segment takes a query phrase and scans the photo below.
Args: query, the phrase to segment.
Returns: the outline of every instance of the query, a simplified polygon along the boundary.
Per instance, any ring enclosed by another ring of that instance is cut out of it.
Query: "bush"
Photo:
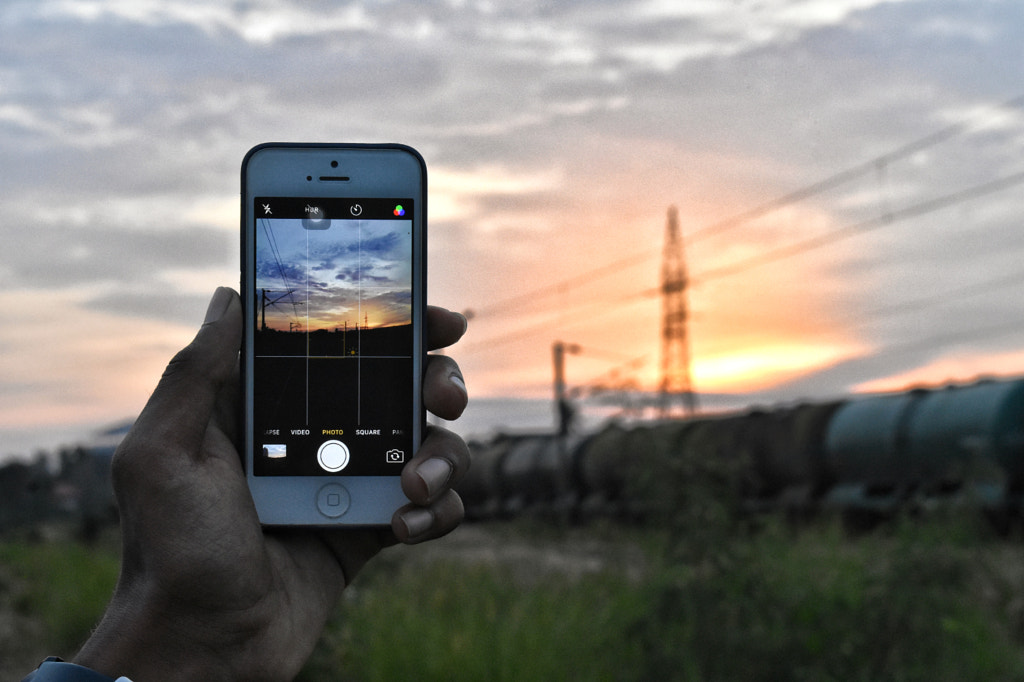
[[[636,679],[693,680],[929,680],[1024,680],[1024,657],[995,606],[980,599],[976,589],[978,574],[987,571],[974,547],[934,541],[927,531],[901,529],[895,534],[882,533],[850,541],[836,529],[802,533],[797,537],[776,527],[744,540],[728,540],[731,561],[664,569],[646,588],[649,607],[627,630],[644,653],[642,670]]]

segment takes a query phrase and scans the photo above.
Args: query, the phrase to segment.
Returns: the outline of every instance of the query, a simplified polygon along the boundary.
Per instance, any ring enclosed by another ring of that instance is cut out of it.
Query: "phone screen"
[[[412,198],[255,197],[253,207],[254,279],[255,313],[252,317],[253,476],[397,476],[413,451],[414,333],[413,282],[419,281],[413,258],[413,219],[416,206]]]

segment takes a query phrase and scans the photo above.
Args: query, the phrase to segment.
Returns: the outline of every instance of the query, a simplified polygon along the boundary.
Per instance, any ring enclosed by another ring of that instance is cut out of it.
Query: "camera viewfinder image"
[[[392,201],[380,218],[369,218],[367,209],[360,219],[324,217],[257,217],[255,246],[254,417],[258,432],[280,433],[280,450],[265,448],[264,473],[276,475],[323,475],[323,469],[316,464],[316,450],[330,435],[352,450],[352,463],[343,471],[347,475],[394,475],[392,452],[403,454],[412,447],[406,436],[386,437],[379,434],[410,433],[412,421],[413,362],[412,221],[408,203],[397,216]]]

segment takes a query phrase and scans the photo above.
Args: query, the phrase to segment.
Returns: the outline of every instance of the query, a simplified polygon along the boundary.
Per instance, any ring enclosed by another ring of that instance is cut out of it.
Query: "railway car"
[[[665,480],[679,442],[694,423],[669,421],[648,423],[629,427],[616,423],[610,424],[573,450],[570,479],[579,490],[577,515],[587,518],[599,515],[614,516],[625,519],[641,519],[651,514],[666,496],[657,492]]]
[[[544,434],[524,436],[514,439],[498,468],[500,484],[503,496],[502,511],[507,514],[515,514],[527,509],[542,509],[557,513],[568,508],[570,501],[569,450],[579,438]]]
[[[470,520],[530,513],[585,520],[599,516],[636,522],[665,520],[695,495],[736,499],[746,511],[814,511],[825,508],[875,515],[948,503],[971,504],[1002,520],[1020,519],[1024,505],[1024,378],[813,403],[751,409],[746,412],[626,424],[613,421],[588,434],[527,433],[502,435],[470,443],[472,467],[457,487]],[[26,472],[13,465],[1,474],[0,487],[19,491],[0,501],[0,527],[56,514],[81,516],[85,530],[117,520],[110,485],[110,456],[130,425],[124,424],[64,453],[56,476],[40,469],[29,485]],[[22,488],[35,490],[31,505],[23,499]]]
[[[986,381],[966,386],[952,386],[936,390],[919,390],[852,401],[835,415],[826,435],[827,459],[837,481],[824,502],[830,507],[863,509],[887,512],[908,504],[925,504],[941,501],[965,501],[992,510],[1000,509],[1017,514],[1024,470],[1024,381]]]
[[[583,438],[565,439],[553,434],[501,438],[473,449],[474,467],[461,488],[469,508],[509,514],[546,505],[571,508],[574,515],[584,519],[600,515],[636,521],[660,516],[681,502],[679,485],[702,478],[724,495],[738,495],[747,511],[813,511],[823,508],[887,515],[903,508],[965,501],[1011,516],[1020,516],[1024,494],[1024,380],[984,381],[969,385],[750,410],[740,413],[627,425],[613,422]],[[498,502],[485,500],[487,494],[497,495]]]
[[[463,502],[467,519],[478,520],[497,517],[501,510],[501,499],[500,462],[509,449],[509,439],[503,436],[499,436],[487,442],[472,441],[468,444],[472,459],[472,465],[458,484],[457,489]]]

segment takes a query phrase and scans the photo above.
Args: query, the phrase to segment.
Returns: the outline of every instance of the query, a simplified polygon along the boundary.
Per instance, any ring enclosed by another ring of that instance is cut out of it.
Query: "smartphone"
[[[244,421],[244,460],[247,482],[263,525],[387,525],[399,507],[408,502],[400,487],[400,472],[421,442],[424,422],[421,387],[425,359],[424,326],[426,270],[426,168],[420,153],[404,145],[266,143],[249,150],[242,163],[241,287],[245,318],[242,362]]]

